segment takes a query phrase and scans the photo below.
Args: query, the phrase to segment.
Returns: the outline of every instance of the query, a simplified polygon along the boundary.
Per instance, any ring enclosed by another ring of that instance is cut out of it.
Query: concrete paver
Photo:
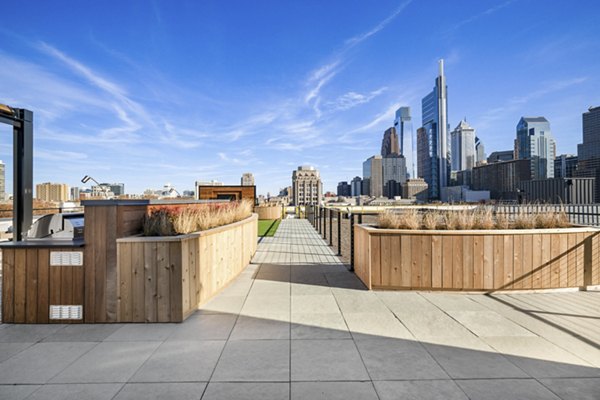
[[[597,399],[600,392],[600,292],[490,294],[402,292],[368,292],[306,220],[283,220],[275,237],[262,239],[252,263],[227,287],[182,324],[0,325],[0,399],[94,398],[99,399],[338,399],[506,399]]]

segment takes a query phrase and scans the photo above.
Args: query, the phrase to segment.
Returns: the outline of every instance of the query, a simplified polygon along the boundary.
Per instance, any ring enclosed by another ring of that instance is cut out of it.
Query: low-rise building
[[[418,201],[424,202],[428,200],[428,186],[423,178],[407,179],[402,185],[402,197],[405,199],[414,199]]]
[[[58,202],[65,201],[69,201],[70,193],[68,185],[63,183],[57,183],[45,182],[47,183],[36,184],[36,199],[46,201],[54,201]]]
[[[472,174],[472,189],[477,191],[486,190],[490,192],[490,198],[495,200],[518,201],[518,186],[520,182],[531,180],[531,173],[530,160],[526,159],[515,160],[491,163],[486,165],[479,166],[474,168]]]
[[[537,180],[523,181],[519,183],[519,194],[523,202],[528,203],[533,203],[538,202],[556,204],[590,204],[594,203],[595,186],[595,178],[591,177],[585,178],[579,177],[577,178],[557,178]]]

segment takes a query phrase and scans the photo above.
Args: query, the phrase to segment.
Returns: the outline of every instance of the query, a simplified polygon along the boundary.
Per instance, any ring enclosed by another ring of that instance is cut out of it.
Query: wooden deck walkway
[[[305,220],[284,219],[275,237],[262,239],[252,264],[231,284],[182,324],[74,325],[0,325],[0,398],[188,399],[472,399],[597,399],[600,392],[600,293],[586,292],[500,295],[494,296],[448,293],[367,291]]]

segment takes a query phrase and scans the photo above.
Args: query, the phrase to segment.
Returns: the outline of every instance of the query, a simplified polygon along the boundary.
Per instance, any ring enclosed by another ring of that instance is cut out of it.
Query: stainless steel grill
[[[33,224],[26,237],[26,240],[45,239],[61,239],[82,240],[84,233],[84,213],[60,213],[58,214],[50,214],[42,216]]]

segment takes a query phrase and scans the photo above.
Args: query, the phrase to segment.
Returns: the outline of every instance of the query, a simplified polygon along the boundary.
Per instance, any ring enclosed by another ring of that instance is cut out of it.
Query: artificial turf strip
[[[261,237],[270,237],[274,236],[280,223],[279,219],[275,220],[259,220],[258,223],[258,236]]]

